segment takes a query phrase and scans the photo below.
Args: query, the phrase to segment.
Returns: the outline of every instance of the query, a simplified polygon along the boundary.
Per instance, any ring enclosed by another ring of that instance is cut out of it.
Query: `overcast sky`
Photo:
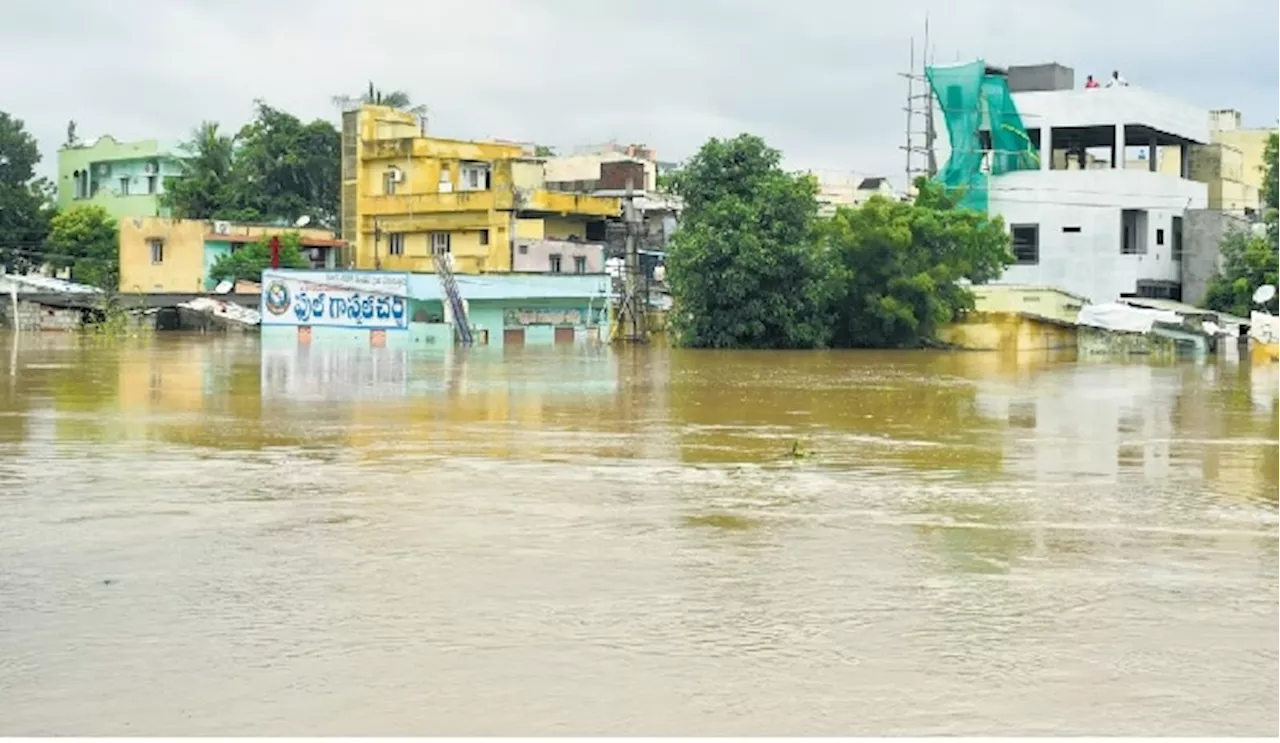
[[[920,40],[927,12],[938,62],[983,58],[996,65],[1058,61],[1075,68],[1078,81],[1119,68],[1130,81],[1209,108],[1239,108],[1250,125],[1275,125],[1278,108],[1277,0],[904,0],[872,3],[843,0],[325,0],[0,0],[0,108],[24,120],[42,144],[44,174],[51,174],[70,119],[84,140],[108,133],[119,139],[184,138],[201,119],[238,127],[249,116],[253,99],[260,98],[305,118],[337,118],[331,95],[363,90],[370,79],[383,89],[403,89],[431,108],[430,129],[441,136],[528,140],[562,147],[611,140],[649,143],[663,160],[685,158],[708,137],[753,132],[784,152],[790,166],[902,178],[905,82],[895,74],[907,68],[909,38]]]

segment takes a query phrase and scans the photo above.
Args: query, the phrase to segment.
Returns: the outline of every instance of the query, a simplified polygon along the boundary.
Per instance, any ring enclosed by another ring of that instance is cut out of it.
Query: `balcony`
[[[1203,109],[1140,87],[1122,87],[1014,93],[1013,98],[1027,129],[1070,127],[1079,128],[1100,126],[1139,125],[1174,136],[1189,143],[1206,143],[1210,141],[1208,113]]]

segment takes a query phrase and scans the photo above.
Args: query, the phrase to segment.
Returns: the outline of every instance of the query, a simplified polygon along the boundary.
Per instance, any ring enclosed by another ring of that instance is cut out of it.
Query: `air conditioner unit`
[[[100,163],[94,166],[95,175],[104,176],[110,175],[111,171],[110,163]]]
[[[214,234],[225,235],[230,234],[231,226],[229,222],[225,221],[214,221]]]
[[[404,174],[402,170],[398,169],[393,169],[389,171],[390,181],[397,183],[403,182],[404,178]]]

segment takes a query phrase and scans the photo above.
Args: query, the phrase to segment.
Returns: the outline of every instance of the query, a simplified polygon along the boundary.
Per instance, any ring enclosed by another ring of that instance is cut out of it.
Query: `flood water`
[[[394,351],[261,351],[256,339],[168,337],[115,344],[29,334],[0,340],[0,734],[1086,734],[1277,735],[1277,368],[1232,363],[1116,364],[935,353],[734,353],[557,349],[416,356]]]

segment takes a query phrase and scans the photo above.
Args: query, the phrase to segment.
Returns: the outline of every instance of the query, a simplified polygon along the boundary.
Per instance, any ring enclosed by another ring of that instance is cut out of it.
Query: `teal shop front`
[[[453,346],[456,335],[446,309],[437,275],[366,271],[315,271],[269,270],[263,272],[261,308],[263,345],[294,345],[441,349]],[[509,275],[456,276],[476,345],[492,347],[592,343],[607,340],[610,317],[609,279],[605,276],[587,275],[545,276]]]

